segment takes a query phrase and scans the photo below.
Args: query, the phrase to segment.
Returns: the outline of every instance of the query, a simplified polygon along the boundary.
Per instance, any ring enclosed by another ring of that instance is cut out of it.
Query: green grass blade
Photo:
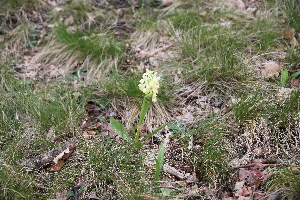
[[[162,143],[159,148],[159,152],[157,158],[155,159],[156,163],[156,169],[155,174],[154,181],[158,181],[159,177],[159,175],[161,171],[164,161],[164,146]]]
[[[122,138],[130,143],[134,143],[133,142],[124,126],[119,122],[114,119],[115,118],[110,118],[110,123],[112,127]]]

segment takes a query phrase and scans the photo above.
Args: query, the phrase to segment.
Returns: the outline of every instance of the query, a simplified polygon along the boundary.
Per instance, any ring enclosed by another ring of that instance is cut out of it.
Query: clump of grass
[[[35,89],[32,82],[24,80],[18,80],[12,76],[14,75],[6,71],[6,75],[2,74],[1,81],[3,84],[0,90],[4,95],[2,98],[1,104],[6,111],[1,113],[1,119],[4,123],[4,127],[8,128],[9,124],[13,125],[17,125],[17,121],[27,122],[35,125],[35,128],[39,128],[41,132],[49,130],[51,126],[55,131],[62,132],[77,126],[79,121],[83,116],[85,101],[89,93],[83,88],[71,90],[66,86],[62,84],[59,84],[52,88],[45,85],[40,86],[40,89]],[[73,94],[76,92],[79,93],[79,97]]]
[[[300,48],[298,47],[299,48],[291,49],[287,49],[286,51],[287,55],[286,56],[285,61],[287,64],[287,69],[292,72],[294,72],[298,70],[299,70],[300,64],[300,56],[298,52],[299,52]]]
[[[57,142],[53,141],[54,137],[59,136],[74,137],[81,121],[84,116],[84,108],[88,93],[84,88],[80,88],[73,90],[60,83],[60,84],[52,82],[53,86],[41,85],[35,89],[34,83],[29,81],[16,79],[11,69],[11,65],[8,63],[0,67],[1,74],[0,79],[1,84],[0,91],[3,95],[0,102],[1,111],[0,114],[0,168],[1,170],[0,175],[1,187],[0,198],[5,199],[39,199],[44,195],[48,198],[55,197],[53,190],[55,184],[51,185],[55,175],[46,183],[40,180],[41,172],[29,174],[27,170],[31,171],[28,160],[33,159],[38,155],[42,154],[59,145]],[[74,170],[71,177],[68,173],[68,178],[73,179],[68,184],[73,185]],[[68,170],[61,176],[67,176]],[[74,95],[75,91],[81,95]],[[51,131],[51,136],[47,135]],[[40,194],[43,190],[43,195]]]
[[[175,29],[180,29],[186,31],[190,30],[192,28],[200,27],[203,23],[203,16],[197,12],[189,12],[177,10],[174,10],[176,11],[168,16],[169,23],[170,21]]]
[[[275,170],[274,170],[273,174],[269,183],[268,182],[269,187],[269,189],[268,187],[269,192],[273,194],[278,193],[281,199],[285,199],[290,200],[299,199],[300,197],[300,176],[297,168],[286,167],[282,167]]]
[[[121,146],[116,142],[108,138],[103,141],[103,142],[94,144],[93,146],[85,146],[84,151],[88,153],[89,157],[89,167],[92,172],[93,185],[91,185],[90,190],[96,190],[99,195],[108,199],[137,199],[142,197],[140,196],[147,193],[151,193],[151,184],[148,183],[146,178],[147,174],[146,172],[147,170],[143,165],[143,156],[142,152],[138,152],[131,146],[127,146],[127,144],[123,144]]]
[[[231,11],[218,10],[218,13],[207,13],[202,15],[191,12],[182,12],[176,11],[169,15],[170,34],[174,36],[182,51],[181,56],[181,61],[187,71],[191,71],[194,76],[206,80],[208,84],[220,82],[233,83],[240,81],[245,81],[254,78],[248,66],[243,63],[248,49],[252,55],[253,54],[271,49],[275,49],[279,43],[280,31],[279,32],[277,21],[266,17],[273,14],[265,10],[261,15],[256,17],[253,21],[249,22],[246,17]],[[183,23],[180,22],[177,12],[183,16]],[[219,22],[220,18],[225,19],[224,24]],[[202,20],[195,20],[195,15],[197,19],[204,19]]]
[[[300,30],[300,13],[299,0],[281,0],[283,1],[278,1],[279,4],[283,10],[286,16],[286,19],[290,27],[295,28],[298,33]]]
[[[107,18],[103,16],[108,15],[105,11],[101,10],[100,13],[98,9],[93,8],[91,0],[85,1],[76,0],[72,0],[58,6],[62,10],[58,12],[52,12],[52,14],[51,18],[56,21],[58,21],[67,25],[75,25],[89,28],[98,20],[107,20]]]
[[[230,82],[239,80],[243,79],[247,76],[245,68],[241,63],[241,57],[236,53],[239,49],[243,48],[244,44],[240,42],[235,40],[234,36],[229,36],[226,34],[222,35],[222,30],[219,26],[211,29],[202,28],[204,29],[193,29],[189,30],[186,34],[183,34],[183,37],[178,36],[179,43],[183,49],[183,57],[185,58],[186,66],[190,66],[188,69],[196,76],[203,78],[210,83],[218,81],[223,81]]]
[[[70,4],[67,4],[67,8],[64,10],[71,12],[70,15],[70,16],[74,17],[74,19],[80,23],[84,22],[85,19],[86,21],[88,17],[87,14],[91,9],[90,4],[90,2],[88,1],[85,2],[77,0],[72,0]]]
[[[229,177],[230,173],[230,168],[229,164],[230,158],[229,153],[230,155],[230,146],[226,138],[226,130],[222,127],[217,125],[221,122],[219,122],[215,119],[210,119],[209,116],[206,120],[205,118],[202,123],[198,126],[194,135],[195,139],[203,142],[199,151],[194,156],[196,160],[196,164],[198,173],[202,180],[201,181],[218,186],[215,184],[223,184]]]
[[[122,60],[125,43],[117,40],[114,37],[109,31],[102,31],[95,35],[92,30],[85,31],[78,28],[72,31],[72,28],[62,25],[58,25],[54,30],[53,37],[50,41],[48,47],[34,57],[34,62],[44,62],[46,66],[52,64],[64,70],[63,75],[67,74],[71,71],[76,70],[80,76],[79,78],[84,77],[87,83],[97,82],[102,79],[113,70],[118,70],[118,65]]]
[[[0,158],[0,187],[1,185],[0,194],[0,198],[3,199],[33,199],[38,198],[36,195],[38,192],[36,188],[32,185],[33,182],[31,177],[25,172],[20,171],[19,169],[9,164],[4,160],[2,156]],[[10,155],[10,159],[12,159],[11,157]]]
[[[147,8],[146,6],[146,8],[135,10],[134,17],[132,21],[132,24],[137,28],[140,30],[147,30],[152,29],[157,27],[157,23],[159,19],[158,16],[159,12],[156,11],[150,8]]]
[[[246,30],[247,30],[247,34],[249,35],[249,41],[248,39],[249,44],[254,47],[254,52],[252,53],[259,52],[263,52],[271,49],[275,49],[278,45],[281,32],[280,32],[277,21],[276,21],[272,15],[272,13],[265,12],[266,13],[263,13],[267,16],[263,16],[263,14],[253,21]]]
[[[98,61],[98,62],[103,59],[121,56],[123,52],[124,48],[124,43],[117,41],[110,33],[106,32],[95,34],[89,31],[87,32],[77,29],[75,31],[71,31],[67,30],[67,26],[59,25],[55,29],[55,39],[59,42],[65,45],[65,50],[68,50],[70,55],[76,52],[81,52],[82,57],[81,59],[89,56]]]
[[[8,104],[10,98],[14,99],[14,103],[10,103],[14,110],[21,116],[26,116],[30,123],[36,123],[39,127],[41,131],[45,131],[52,127],[59,132],[67,130],[72,127],[77,125],[78,119],[82,118],[83,112],[83,102],[78,102],[78,99],[75,98],[72,90],[71,92],[60,88],[57,90],[49,90],[47,89],[40,94],[36,94],[37,91],[32,90],[29,86],[23,86],[17,85],[9,90],[13,96],[5,100]]]
[[[233,102],[232,108],[233,110],[234,115],[238,121],[243,122],[248,121],[260,116],[261,115],[264,108],[265,107],[263,99],[260,93],[258,92],[255,93],[245,94],[240,97],[239,96],[237,100],[234,100],[238,102]]]
[[[272,115],[273,113],[274,119],[276,119],[282,122],[288,121],[288,118],[293,118],[297,117],[298,112],[300,108],[299,106],[300,104],[300,90],[292,90],[290,94],[286,94],[288,95],[288,98],[284,101],[280,102],[280,101],[275,104],[274,106],[274,110],[271,110]]]

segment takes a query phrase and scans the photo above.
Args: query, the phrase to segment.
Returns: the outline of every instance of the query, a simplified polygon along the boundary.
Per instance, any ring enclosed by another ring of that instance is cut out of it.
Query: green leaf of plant
[[[132,144],[133,142],[124,126],[119,122],[114,119],[115,118],[110,118],[110,123],[113,129],[125,140]]]
[[[74,196],[74,192],[72,191],[67,191],[66,194],[70,196]]]
[[[139,120],[138,126],[139,128],[142,124],[144,120],[146,114],[150,106],[150,103],[145,102],[142,107],[142,108]]]
[[[166,196],[170,196],[171,190],[172,189],[162,188],[160,189],[163,195]]]
[[[83,194],[82,193],[84,190],[86,186],[87,185],[83,185],[79,188],[79,192],[78,190],[79,194]]]
[[[294,73],[290,76],[292,79],[295,78],[300,75],[300,71],[298,71]]]
[[[183,120],[179,120],[177,123],[179,127],[180,126],[184,125],[184,121]]]
[[[162,125],[156,129],[156,130],[144,137],[141,141],[142,142],[143,142],[154,135],[155,134],[162,129],[167,125],[169,124],[167,123],[163,125]]]
[[[171,130],[176,130],[177,129],[177,125],[176,127],[175,125],[170,123],[168,126]]]
[[[162,143],[159,148],[159,150],[157,158],[155,159],[156,163],[156,169],[154,179],[154,181],[158,181],[159,177],[159,175],[161,171],[164,161],[164,146]]]
[[[288,74],[288,70],[282,70],[281,73],[281,85],[284,86],[285,86],[289,77]]]

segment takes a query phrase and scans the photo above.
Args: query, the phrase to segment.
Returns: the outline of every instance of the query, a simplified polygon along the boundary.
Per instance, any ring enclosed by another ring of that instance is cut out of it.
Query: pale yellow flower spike
[[[141,83],[137,86],[139,86],[139,88],[142,92],[150,97],[152,97],[152,101],[155,102],[157,101],[157,96],[159,85],[159,83],[160,77],[157,77],[157,72],[154,72],[150,70],[146,69],[146,73],[143,74],[143,78],[139,81]]]

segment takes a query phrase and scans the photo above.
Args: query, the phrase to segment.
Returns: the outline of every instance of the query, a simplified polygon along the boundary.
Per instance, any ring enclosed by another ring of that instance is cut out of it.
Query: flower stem
[[[135,135],[135,143],[137,143],[139,139],[141,128],[141,126],[144,120],[146,114],[149,108],[150,103],[147,102],[147,98],[148,97],[144,96],[143,103],[142,102],[142,107],[140,115],[139,120],[137,127],[137,131]]]

